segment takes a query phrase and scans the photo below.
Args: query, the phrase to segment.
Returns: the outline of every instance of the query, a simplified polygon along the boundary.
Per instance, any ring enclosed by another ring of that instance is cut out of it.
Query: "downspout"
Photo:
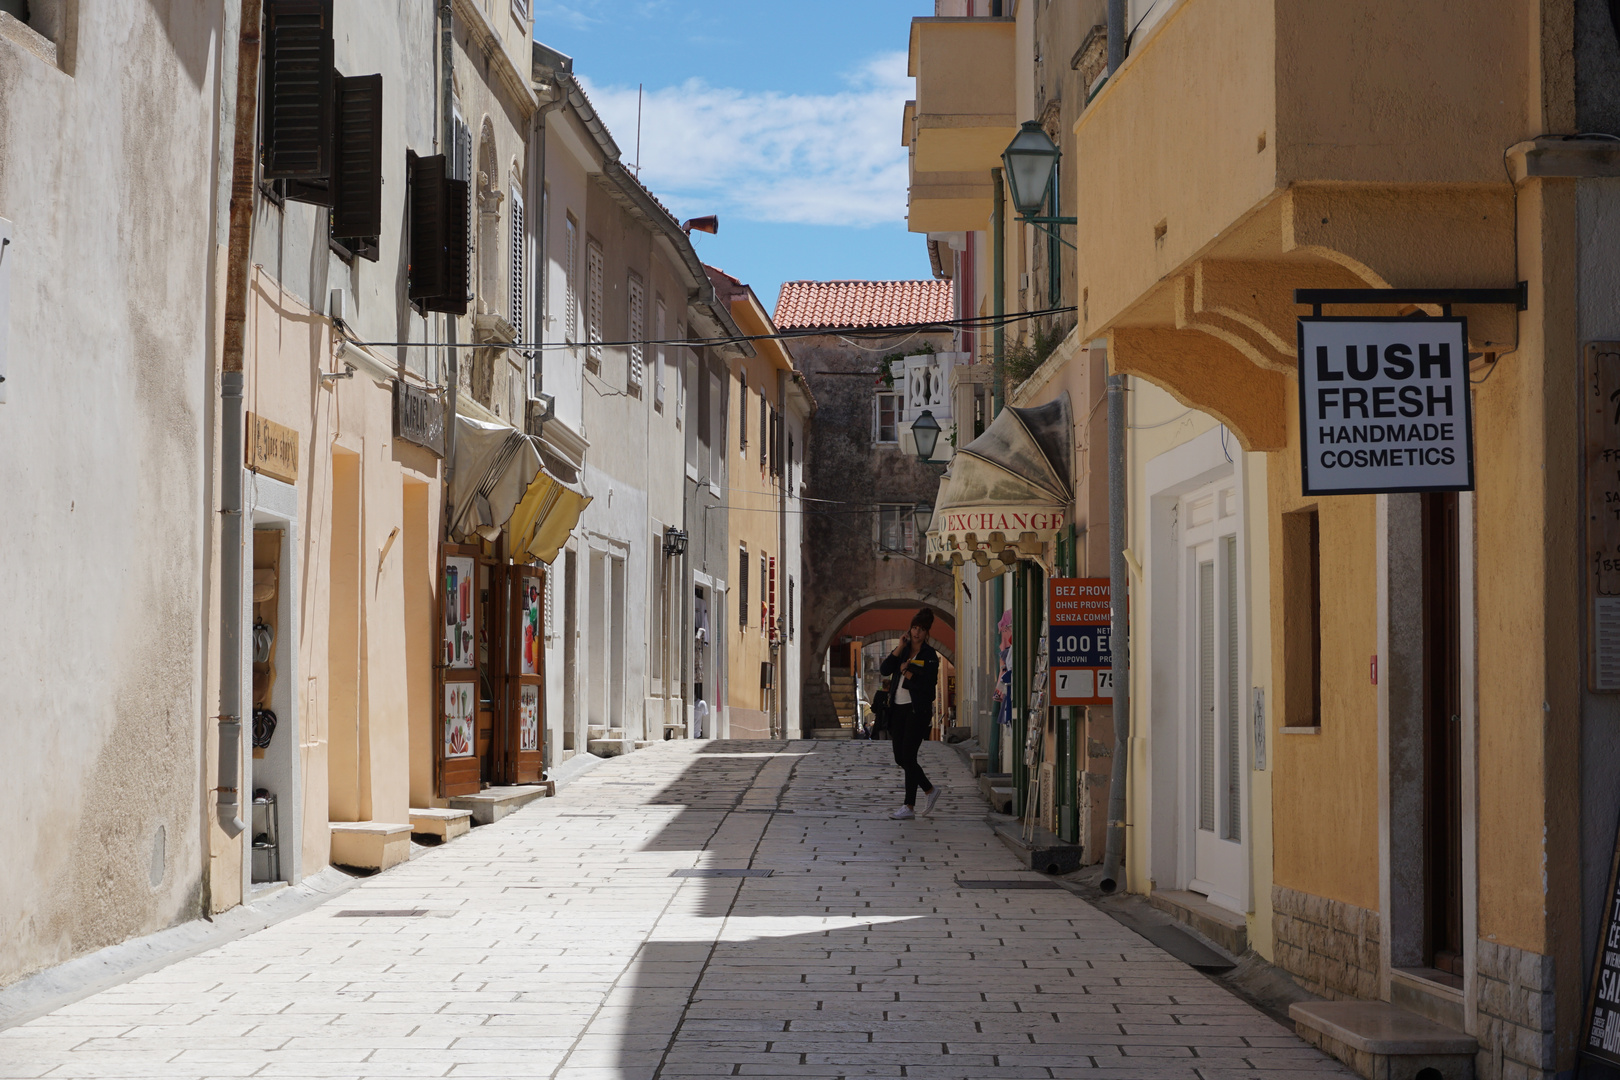
[[[992,296],[994,324],[992,333],[993,363],[992,404],[986,427],[1003,408],[1005,389],[1005,260],[1003,178],[1001,168],[992,169],[993,192],[992,215]],[[994,579],[991,594],[991,611],[993,618],[992,647],[995,657],[1000,655],[1000,616],[1006,610],[1005,579],[999,576]],[[998,711],[990,727],[988,767],[990,772],[1000,772],[1002,767],[1002,733]]]
[[[247,826],[240,816],[241,744],[243,699],[242,676],[243,562],[244,555],[243,500],[243,399],[245,330],[257,153],[257,112],[260,54],[261,0],[242,0],[230,209],[224,338],[222,344],[221,418],[222,444],[220,659],[220,693],[217,820],[228,837],[238,838]]]
[[[1107,377],[1108,471],[1112,678],[1114,686],[1113,713],[1114,738],[1103,873],[1100,885],[1104,892],[1113,892],[1120,882],[1124,853],[1130,730],[1127,596],[1128,582],[1125,548],[1127,543],[1125,454],[1126,450],[1126,376],[1110,372]],[[1110,79],[1125,59],[1125,0],[1108,0],[1108,67]]]
[[[787,541],[787,494],[791,476],[791,467],[786,450],[788,438],[788,372],[778,371],[778,398],[780,419],[778,425],[777,450],[780,469],[778,476],[778,565],[776,593],[778,599],[776,637],[778,645],[773,674],[776,685],[774,705],[779,729],[779,738],[798,737],[789,735],[786,728],[786,701],[785,660],[788,650],[786,630],[788,596],[786,581],[788,564]]]
[[[454,469],[459,381],[459,362],[457,346],[459,324],[456,315],[446,313],[444,338],[448,376],[447,415],[445,427],[444,476],[442,487],[447,506]],[[443,151],[448,163],[456,152],[453,99],[453,18],[450,0],[444,0],[439,9],[441,49],[441,103]],[[451,516],[448,511],[443,515],[448,538]]]

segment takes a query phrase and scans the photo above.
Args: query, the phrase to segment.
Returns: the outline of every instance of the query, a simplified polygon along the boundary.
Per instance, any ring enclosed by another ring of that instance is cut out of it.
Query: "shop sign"
[[[1061,528],[1065,515],[1065,509],[1042,508],[1012,508],[988,510],[949,510],[944,513],[944,519],[939,531],[949,534],[973,533],[983,536],[996,531],[1009,536],[1017,536],[1027,532],[1050,532]]]
[[[1474,486],[1466,320],[1460,317],[1359,318],[1314,316],[1300,318],[1298,327],[1299,397],[1304,495],[1317,495],[1472,490]]]
[[[296,484],[298,476],[298,448],[299,436],[296,430],[276,423],[256,414],[247,412],[246,466],[251,470],[290,484]]]
[[[1586,1056],[1620,1067],[1620,881],[1612,868],[1605,904],[1601,910],[1600,930],[1585,1025],[1580,1049]],[[1620,867],[1619,852],[1612,866]]]
[[[429,449],[441,458],[444,454],[445,406],[439,395],[434,391],[396,380],[394,384],[394,436]]]
[[[1111,608],[1111,588],[1109,578],[1050,578],[1048,584],[1049,657],[1052,703],[1056,705],[1111,705],[1113,696],[1112,655],[1110,644]]]
[[[1587,615],[1590,646],[1588,669],[1590,690],[1601,692],[1620,692],[1620,342],[1596,342],[1586,345],[1583,391],[1585,461],[1586,573]]]

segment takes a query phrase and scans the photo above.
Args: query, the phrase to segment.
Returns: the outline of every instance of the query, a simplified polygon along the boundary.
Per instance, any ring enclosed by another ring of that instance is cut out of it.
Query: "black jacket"
[[[890,703],[894,702],[894,691],[901,686],[899,673],[903,665],[911,675],[904,685],[910,694],[912,704],[921,712],[930,712],[935,698],[939,664],[939,655],[925,640],[916,655],[903,659],[891,653],[885,656],[880,667],[880,674],[886,678],[885,687],[890,690]]]

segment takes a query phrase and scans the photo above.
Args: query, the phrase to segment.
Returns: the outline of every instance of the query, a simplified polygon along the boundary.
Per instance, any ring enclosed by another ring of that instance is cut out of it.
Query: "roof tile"
[[[843,281],[801,281],[788,281],[782,285],[774,317],[779,329],[819,328],[850,329],[945,321],[953,319],[952,284],[949,280]]]

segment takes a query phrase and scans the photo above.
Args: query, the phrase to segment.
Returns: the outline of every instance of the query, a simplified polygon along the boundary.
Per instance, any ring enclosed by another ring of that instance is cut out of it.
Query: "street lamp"
[[[926,537],[933,515],[933,507],[925,503],[918,503],[914,508],[914,521],[918,534]]]
[[[1076,219],[1071,217],[1039,216],[1051,189],[1061,151],[1037,121],[1025,121],[1002,155],[1010,199],[1021,220],[1036,224],[1074,224]]]
[[[931,462],[941,430],[940,426],[930,410],[923,410],[912,423],[911,428],[918,458],[924,462]]]

